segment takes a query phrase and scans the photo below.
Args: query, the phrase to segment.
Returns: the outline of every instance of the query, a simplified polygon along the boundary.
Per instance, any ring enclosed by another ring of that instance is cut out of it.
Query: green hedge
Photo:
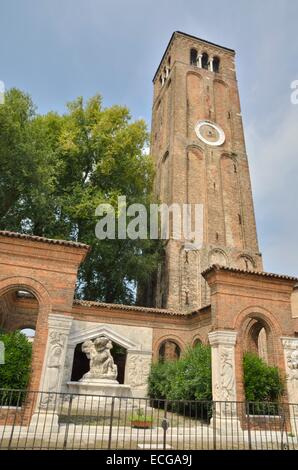
[[[29,379],[31,367],[32,345],[27,339],[25,335],[17,331],[12,333],[0,333],[0,341],[4,342],[5,350],[5,364],[0,364],[0,388],[11,389],[26,389]],[[1,399],[1,393],[0,395],[0,401]]]

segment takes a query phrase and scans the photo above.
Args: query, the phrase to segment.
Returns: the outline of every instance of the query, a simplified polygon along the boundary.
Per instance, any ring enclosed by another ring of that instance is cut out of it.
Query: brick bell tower
[[[184,312],[192,311],[207,305],[210,300],[209,288],[201,274],[212,263],[248,270],[263,270],[261,254],[259,252],[250,179],[243,129],[235,67],[235,51],[180,32],[174,32],[167,47],[153,80],[154,88],[152,119],[151,151],[156,167],[155,192],[160,202],[168,204],[203,204],[204,223],[203,232],[203,247],[190,251],[185,241],[170,239],[166,242],[164,263],[160,266],[154,291],[155,306],[174,309]]]

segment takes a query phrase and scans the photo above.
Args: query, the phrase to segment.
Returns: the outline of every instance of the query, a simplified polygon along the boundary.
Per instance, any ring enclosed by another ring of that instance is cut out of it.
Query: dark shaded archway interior
[[[180,348],[176,342],[169,340],[165,340],[161,345],[159,349],[159,361],[163,362],[176,360],[179,359],[181,352]]]
[[[246,343],[246,350],[253,353],[257,355],[261,358],[268,364],[273,366],[276,365],[276,361],[274,345],[273,334],[270,327],[266,322],[261,319],[257,318],[251,318],[247,324]]]
[[[24,289],[19,289],[13,288],[13,289],[4,294],[0,298],[0,330],[4,332],[13,332],[18,330],[29,329],[35,330],[38,316],[39,306],[37,299],[32,293]]]

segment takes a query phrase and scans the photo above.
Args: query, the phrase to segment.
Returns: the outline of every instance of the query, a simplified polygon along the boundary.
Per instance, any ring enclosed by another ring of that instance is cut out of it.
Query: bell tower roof
[[[155,74],[152,81],[154,82],[155,81],[160,69],[166,55],[171,45],[177,36],[183,36],[190,39],[195,40],[199,42],[203,45],[204,44],[216,47],[217,48],[224,50],[231,53],[235,56],[235,50],[217,44],[203,39],[190,34],[179,31],[174,31],[171,37],[164,53],[160,62],[158,66]]]

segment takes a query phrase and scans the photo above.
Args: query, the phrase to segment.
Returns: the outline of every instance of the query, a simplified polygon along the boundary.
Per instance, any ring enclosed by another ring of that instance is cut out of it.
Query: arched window
[[[203,53],[202,56],[202,68],[208,70],[209,61],[209,57],[207,53]]]
[[[190,64],[192,65],[196,65],[197,63],[197,56],[198,54],[196,49],[192,48],[190,51]]]
[[[253,271],[255,268],[252,260],[247,256],[244,255],[239,258],[240,269],[243,269],[247,271]]]
[[[212,251],[209,256],[209,266],[217,264],[221,266],[226,266],[228,265],[227,256],[222,250],[216,249]]]
[[[171,340],[165,340],[161,345],[159,349],[159,358],[160,362],[171,361],[179,359],[181,352],[180,348],[177,344],[177,343]]]
[[[215,73],[219,73],[220,61],[221,60],[217,57],[214,57],[213,60],[213,70]]]

